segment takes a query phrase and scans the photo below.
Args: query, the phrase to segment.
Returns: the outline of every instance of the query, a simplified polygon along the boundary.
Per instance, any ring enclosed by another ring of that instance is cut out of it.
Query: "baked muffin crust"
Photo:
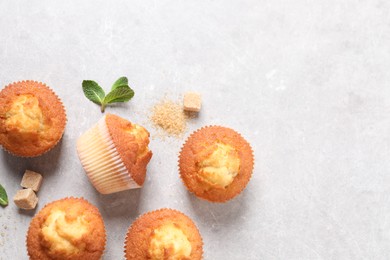
[[[106,121],[108,129],[116,148],[124,164],[134,180],[138,185],[142,186],[145,180],[146,174],[146,168],[152,156],[152,152],[148,149],[149,139],[149,132],[141,126],[130,122],[118,116],[111,114],[106,114]]]
[[[0,143],[7,151],[18,156],[27,157],[31,157],[38,156],[46,152],[56,145],[63,135],[66,123],[66,117],[65,110],[60,100],[51,89],[42,83],[31,81],[23,81],[10,84],[3,89],[0,93]]]
[[[87,259],[100,259],[103,253],[106,239],[106,235],[103,221],[97,208],[84,199],[78,198],[65,198],[51,203],[47,205],[32,219],[27,235],[27,250],[31,260],[62,259],[70,260]]]
[[[195,260],[202,259],[203,251],[203,242],[198,230],[192,220],[179,211],[166,208],[146,213],[133,222],[128,231],[125,242],[125,256],[127,260],[134,259],[171,260]]]
[[[237,132],[229,128],[218,126],[209,126],[200,129],[191,134],[183,146],[179,156],[179,169],[181,177],[188,190],[192,192],[199,197],[214,202],[224,202],[238,195],[246,186],[250,179],[253,169],[254,162],[252,149],[247,141]]]

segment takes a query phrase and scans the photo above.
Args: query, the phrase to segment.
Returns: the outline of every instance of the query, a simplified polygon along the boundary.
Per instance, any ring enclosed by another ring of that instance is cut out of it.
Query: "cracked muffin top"
[[[0,93],[0,143],[5,150],[17,156],[26,157],[33,157],[38,156],[48,151],[56,145],[62,137],[66,123],[66,116],[64,107],[61,101],[51,89],[42,83],[34,81],[21,81],[6,86]]]
[[[203,251],[203,241],[197,228],[190,218],[179,211],[166,208],[146,213],[137,219],[130,227],[127,234],[125,242],[125,256],[127,260],[138,259],[165,260],[193,260],[202,259]]]
[[[181,177],[188,190],[200,198],[215,202],[224,202],[233,198],[239,194],[246,186],[250,179],[253,169],[254,161],[252,149],[248,142],[238,133],[232,129],[219,126],[209,126],[200,129],[191,134],[183,146],[179,156],[179,169]]]
[[[59,259],[69,260],[88,259],[100,259],[103,253],[105,247],[106,235],[103,220],[97,208],[82,198],[66,198],[47,204],[32,220],[27,235],[26,241],[28,254],[32,260]]]

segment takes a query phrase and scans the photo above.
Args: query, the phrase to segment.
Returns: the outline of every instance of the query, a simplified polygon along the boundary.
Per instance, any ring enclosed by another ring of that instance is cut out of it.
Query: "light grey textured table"
[[[281,1],[84,1],[0,1],[0,86],[14,81],[32,79],[45,82],[57,92],[67,108],[68,122],[62,142],[48,154],[34,159],[19,159],[0,151],[0,182],[6,187],[11,200],[18,188],[23,172],[26,168],[44,173],[44,183],[40,192],[38,210],[51,201],[68,196],[82,196],[98,206],[104,218],[108,234],[107,247],[104,259],[122,259],[125,232],[135,218],[146,211],[167,207],[178,209],[190,216],[198,225],[204,240],[205,259],[390,259],[390,2],[385,0]],[[166,93],[175,100],[187,89],[202,92],[204,104],[200,117],[190,123],[187,134],[203,125],[216,124],[232,127],[240,132],[252,144],[256,158],[253,178],[243,194],[227,204],[213,204],[197,199],[186,191],[178,176],[177,157],[183,139],[152,140],[150,146],[154,153],[148,168],[147,179],[143,188],[106,196],[99,195],[90,184],[79,162],[75,148],[76,139],[102,116],[98,107],[84,98],[81,89],[82,79],[94,79],[107,89],[112,82],[124,74],[137,94],[129,104],[108,108],[107,112],[115,113],[147,127],[153,136],[156,132],[147,120],[149,108]],[[0,208],[0,259],[26,259],[25,236],[33,212],[19,211],[12,202],[7,208]]]

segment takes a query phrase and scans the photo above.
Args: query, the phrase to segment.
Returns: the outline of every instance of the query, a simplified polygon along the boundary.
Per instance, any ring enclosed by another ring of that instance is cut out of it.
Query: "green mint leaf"
[[[8,197],[6,192],[3,186],[1,184],[0,187],[0,205],[5,206],[9,205],[8,204]]]
[[[83,91],[86,97],[91,101],[101,106],[101,112],[103,113],[107,105],[112,103],[119,102],[126,102],[130,100],[134,96],[134,92],[128,85],[128,79],[125,77],[121,77],[112,85],[111,92],[106,95],[104,91],[95,81],[89,80],[83,80],[82,85]]]
[[[128,81],[127,77],[120,77],[112,86],[111,91],[112,91],[120,87],[127,86],[128,86]]]
[[[107,95],[104,99],[104,103],[107,104],[118,102],[125,102],[130,100],[134,95],[134,91],[128,86],[122,86],[113,90],[109,93]]]
[[[103,89],[94,81],[90,80],[85,80],[82,82],[82,86],[84,94],[89,100],[95,103],[100,105],[102,104],[105,97],[105,93]]]

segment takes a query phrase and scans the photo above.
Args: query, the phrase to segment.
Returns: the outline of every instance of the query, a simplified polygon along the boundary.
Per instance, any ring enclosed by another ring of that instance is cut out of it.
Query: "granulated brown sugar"
[[[186,122],[187,118],[188,118],[186,114],[183,110],[181,103],[172,101],[167,99],[163,99],[163,100],[154,105],[152,109],[152,114],[150,118],[153,124],[157,127],[161,128],[167,134],[172,136],[179,137],[185,132],[186,128]]]

